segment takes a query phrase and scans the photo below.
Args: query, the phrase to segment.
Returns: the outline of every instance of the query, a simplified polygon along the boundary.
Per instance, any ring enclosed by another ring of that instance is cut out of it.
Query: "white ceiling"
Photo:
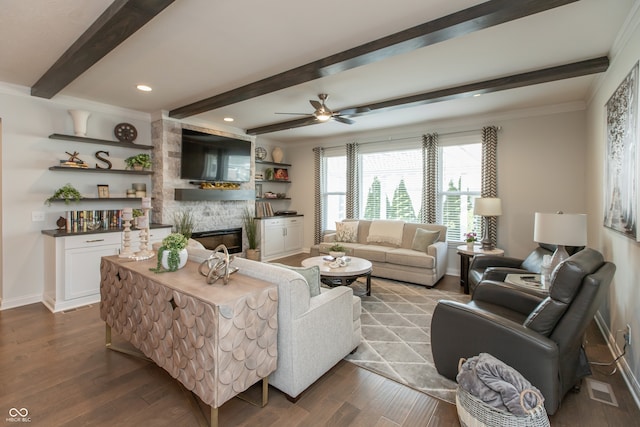
[[[324,0],[320,3],[297,0],[178,0],[60,92],[65,95],[152,113],[174,109],[435,19],[483,2],[470,0],[402,0],[373,3],[369,0]],[[324,91],[330,95],[327,105],[334,110],[585,60],[611,54],[617,36],[634,7],[635,0],[582,0],[577,2],[354,69],[198,115],[193,118],[219,126],[227,115],[235,118],[233,126],[244,129],[295,119],[301,116],[276,115],[275,112],[313,113],[308,101]],[[110,4],[112,0],[3,0],[0,27],[0,81],[31,87]],[[333,122],[273,133],[265,136],[283,141],[334,135],[471,115],[586,101],[596,76],[587,76],[469,98],[357,117],[354,126]],[[141,93],[134,88],[140,82],[154,87],[152,93]]]

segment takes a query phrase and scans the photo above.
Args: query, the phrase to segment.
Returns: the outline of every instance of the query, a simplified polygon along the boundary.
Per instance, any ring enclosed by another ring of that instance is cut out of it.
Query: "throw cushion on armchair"
[[[306,281],[310,291],[310,296],[313,297],[320,295],[320,271],[318,266],[304,267],[295,267],[283,264],[277,263],[270,263],[275,265],[291,270],[295,271],[302,275]]]

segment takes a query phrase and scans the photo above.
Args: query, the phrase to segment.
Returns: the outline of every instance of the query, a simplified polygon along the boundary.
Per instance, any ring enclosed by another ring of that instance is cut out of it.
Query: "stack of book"
[[[256,217],[269,217],[274,215],[271,205],[269,202],[256,202]]]
[[[88,168],[89,166],[87,163],[79,159],[74,159],[76,160],[60,160],[60,162],[59,166],[63,167],[78,168]]]
[[[76,211],[66,211],[66,232],[82,232],[91,231],[97,229],[115,229],[123,227],[122,218],[122,210],[80,210]]]

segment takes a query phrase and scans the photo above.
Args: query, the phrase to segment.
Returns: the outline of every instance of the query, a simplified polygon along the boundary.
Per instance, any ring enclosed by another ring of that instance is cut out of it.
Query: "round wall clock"
[[[137,131],[135,127],[131,124],[127,123],[121,123],[115,126],[114,131],[115,136],[119,141],[124,142],[132,142],[136,139],[137,135]]]
[[[265,148],[261,147],[256,147],[255,150],[255,156],[257,160],[263,160],[266,158],[267,154],[267,152]]]

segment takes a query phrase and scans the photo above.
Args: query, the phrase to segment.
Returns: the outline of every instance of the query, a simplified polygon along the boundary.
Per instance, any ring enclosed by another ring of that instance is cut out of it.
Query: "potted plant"
[[[346,252],[345,247],[337,243],[334,243],[329,249],[329,253],[331,257],[335,258],[339,258],[345,256]]]
[[[182,234],[187,240],[191,238],[194,226],[194,221],[193,214],[191,210],[182,210],[174,214],[174,225],[176,232]]]
[[[473,250],[474,244],[477,240],[477,234],[474,232],[469,232],[465,234],[465,240],[467,245],[467,249],[469,250]]]
[[[257,246],[258,242],[257,229],[257,221],[251,211],[246,207],[243,216],[243,222],[248,242],[247,259],[256,260],[260,260],[260,255],[259,250]]]
[[[188,254],[186,249],[188,241],[186,237],[179,233],[171,233],[162,240],[162,244],[158,250],[158,259],[156,268],[150,269],[155,272],[159,273],[168,271],[172,272],[184,267],[188,258]]]
[[[73,200],[78,203],[82,198],[81,194],[70,184],[67,184],[55,191],[52,196],[45,200],[46,205],[50,206],[53,201],[59,200],[63,199],[66,205],[70,204],[71,200]]]
[[[152,166],[151,159],[150,155],[145,153],[141,153],[127,158],[126,157],[125,162],[128,168],[136,170],[148,169]]]

